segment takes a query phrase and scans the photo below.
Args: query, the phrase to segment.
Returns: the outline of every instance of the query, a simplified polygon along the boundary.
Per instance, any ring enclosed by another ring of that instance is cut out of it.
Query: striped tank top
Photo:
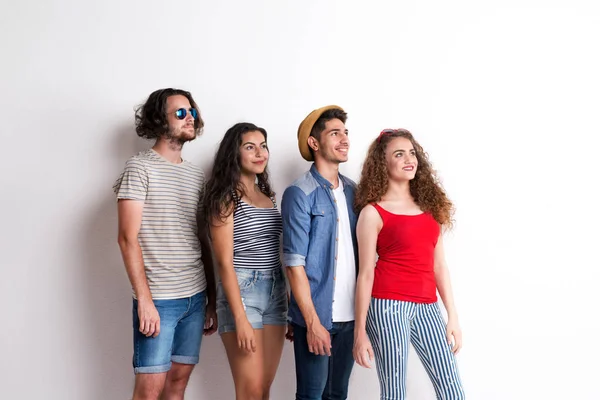
[[[282,228],[282,219],[275,202],[272,197],[273,204],[273,208],[257,208],[246,203],[240,199],[234,213],[233,221],[234,225],[233,239],[234,243],[234,268],[262,269],[281,268],[280,251]]]

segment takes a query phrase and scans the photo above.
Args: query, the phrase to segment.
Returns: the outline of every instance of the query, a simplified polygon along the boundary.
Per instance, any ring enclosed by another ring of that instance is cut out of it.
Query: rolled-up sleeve
[[[283,224],[283,257],[284,265],[289,267],[304,266],[308,250],[311,219],[310,211],[305,193],[298,187],[294,186],[290,186],[284,192],[281,205]]]
[[[142,161],[133,156],[132,158],[127,161],[124,171],[113,185],[113,190],[119,200],[122,199],[127,199],[145,201],[148,191],[149,180],[147,171]]]

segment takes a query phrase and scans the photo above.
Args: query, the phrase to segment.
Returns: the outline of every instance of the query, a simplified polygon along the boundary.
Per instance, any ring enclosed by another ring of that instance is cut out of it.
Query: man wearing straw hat
[[[339,173],[339,165],[348,160],[349,140],[345,124],[348,114],[340,107],[332,105],[313,110],[301,123],[298,130],[298,144],[301,155],[306,160],[313,163],[310,169],[285,190],[282,201],[284,261],[292,292],[288,318],[293,328],[294,348],[297,383],[296,399],[347,399],[349,379],[354,362],[352,354],[354,329],[354,298],[358,259],[355,229],[357,217],[353,209],[355,186],[353,181]]]

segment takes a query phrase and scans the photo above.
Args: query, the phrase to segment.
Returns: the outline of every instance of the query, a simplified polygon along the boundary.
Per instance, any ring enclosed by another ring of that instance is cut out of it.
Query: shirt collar
[[[313,163],[311,167],[310,171],[312,175],[318,183],[320,185],[322,185],[327,187],[333,189],[333,186],[331,182],[330,182],[321,175],[318,171],[315,164]],[[346,183],[345,178],[343,175],[338,173],[339,178],[341,186],[346,186]]]

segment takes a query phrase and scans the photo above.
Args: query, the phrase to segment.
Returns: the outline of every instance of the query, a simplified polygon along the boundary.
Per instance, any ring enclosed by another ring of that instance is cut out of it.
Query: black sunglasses
[[[197,119],[198,115],[198,111],[196,109],[192,108],[188,109],[187,111],[185,108],[181,108],[177,110],[174,113],[177,119],[182,120],[187,116],[188,111],[189,111],[190,115],[195,119]]]

